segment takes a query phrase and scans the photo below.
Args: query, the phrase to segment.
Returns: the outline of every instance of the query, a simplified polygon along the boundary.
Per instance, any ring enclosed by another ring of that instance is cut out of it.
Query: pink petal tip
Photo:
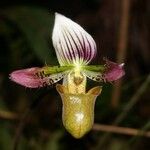
[[[9,78],[13,81],[21,85],[29,88],[33,88],[42,87],[43,85],[43,84],[42,80],[35,75],[35,74],[39,69],[38,67],[35,67],[31,68],[19,70],[14,71],[11,73]]]
[[[110,82],[115,81],[119,79],[126,74],[125,73],[125,72],[123,68],[124,64],[125,63],[119,64],[118,64],[114,62],[110,61],[106,59],[104,59],[106,64],[106,69],[103,76],[105,81],[106,81]]]

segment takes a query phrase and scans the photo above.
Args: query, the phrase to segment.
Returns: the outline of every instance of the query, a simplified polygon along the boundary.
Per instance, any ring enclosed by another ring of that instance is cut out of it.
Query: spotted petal
[[[26,87],[33,88],[43,87],[49,85],[51,85],[57,82],[62,79],[65,75],[68,69],[65,67],[61,67],[55,66],[53,67],[45,67],[41,68],[35,67],[24,69],[13,71],[10,75],[10,79],[15,82],[21,85]]]
[[[104,65],[100,65],[90,66],[92,65],[86,66],[82,66],[83,70],[82,69],[83,74],[85,74],[89,79],[99,82],[110,82],[115,81],[121,78],[125,73],[124,69],[123,68],[124,64],[118,64],[114,62],[110,61],[106,59],[105,58],[105,63]]]
[[[96,72],[88,70],[84,70],[83,73],[84,74],[90,79],[97,82],[103,82],[104,81],[103,77],[102,72]]]
[[[61,66],[67,65],[74,64],[86,65],[91,62],[91,60],[95,57],[96,53],[96,45],[94,40],[93,39],[81,26],[74,22],[70,19],[60,14],[56,13],[55,16],[55,22],[52,37],[53,45],[56,51],[56,54],[59,62]]]

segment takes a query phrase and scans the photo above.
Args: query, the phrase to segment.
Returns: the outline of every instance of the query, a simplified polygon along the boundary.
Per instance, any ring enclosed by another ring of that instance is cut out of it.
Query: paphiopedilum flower
[[[123,64],[118,64],[105,59],[105,63],[102,65],[89,65],[91,61],[95,58],[97,50],[95,41],[82,27],[68,18],[60,14],[56,13],[55,16],[55,21],[52,35],[52,39],[53,45],[55,49],[59,65],[51,67],[52,66],[45,66],[41,68],[35,67],[14,71],[10,75],[10,79],[19,84],[23,86],[31,88],[35,88],[47,86],[51,85],[63,79],[63,85],[58,84],[56,87],[62,99],[63,103],[63,112],[62,116],[64,125],[68,131],[76,138],[80,138],[92,128],[94,115],[94,106],[96,97],[101,93],[101,87],[95,87],[90,90],[86,93],[86,88],[87,78],[99,82],[110,82],[115,81],[122,77],[125,73],[123,69]]]

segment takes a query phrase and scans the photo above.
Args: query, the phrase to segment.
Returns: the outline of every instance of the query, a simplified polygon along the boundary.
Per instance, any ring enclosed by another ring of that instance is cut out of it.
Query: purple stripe
[[[79,43],[80,43],[80,47],[81,47],[79,50],[80,54],[80,58],[83,58],[84,61],[84,48],[82,43],[79,37],[74,30],[73,31],[77,38]],[[82,39],[83,41],[83,38]]]
[[[69,36],[67,36],[65,37],[67,37],[70,47],[71,45],[71,50],[69,49],[71,53],[72,59],[72,61],[74,57],[75,58],[76,57],[75,52],[71,43]],[[66,35],[69,33],[67,32],[66,32]]]
[[[71,60],[72,61],[75,56],[73,48],[70,41],[69,40],[69,36],[68,38],[66,31],[64,29],[64,34],[65,32],[66,36],[63,37],[66,39],[66,45],[68,49],[68,52],[70,56]],[[70,44],[70,48],[69,46]],[[73,53],[72,54],[72,52],[73,52]]]
[[[66,38],[67,36],[64,30],[63,29],[62,34],[63,35],[65,42],[65,44],[68,50],[65,51],[68,57],[69,61],[70,63],[72,59],[72,56],[69,49],[70,49],[68,45],[67,39]],[[66,35],[66,36],[65,37],[65,35]]]
[[[85,36],[86,39],[88,44],[87,51],[89,57],[88,57],[87,61],[90,62],[91,58],[92,60],[91,51],[91,45],[87,37]]]
[[[85,40],[81,32],[80,33],[83,40],[83,47],[82,51],[83,49],[84,59],[86,62],[87,64],[87,60],[86,57],[87,59],[86,47]]]
[[[64,62],[63,63],[64,59],[62,54],[63,53],[59,52],[60,47],[59,49],[58,46],[60,44],[56,44],[55,47],[57,56],[59,56],[59,58],[58,59],[60,58],[63,64]],[[58,60],[58,61],[59,61],[60,60]]]
[[[87,64],[89,61],[90,56],[89,51],[89,43],[88,43],[86,35],[82,35],[84,39],[85,48],[86,58],[86,60]]]
[[[75,54],[75,58],[76,60],[77,54],[80,59],[80,55],[79,52],[80,54],[77,44],[76,46],[76,42],[75,42],[73,37],[72,36],[70,32],[67,33],[70,35],[70,36],[76,48],[77,53]],[[73,51],[75,51],[74,48]]]
[[[62,46],[62,43],[60,43],[60,47],[62,51],[62,56],[64,60],[68,60],[65,54],[64,50]],[[60,53],[61,53],[61,52],[60,51]],[[65,62],[64,61],[64,63],[65,63]],[[68,62],[67,61],[67,63],[68,63]]]

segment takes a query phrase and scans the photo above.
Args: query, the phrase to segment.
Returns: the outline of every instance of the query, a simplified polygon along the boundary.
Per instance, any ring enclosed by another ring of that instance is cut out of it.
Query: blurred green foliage
[[[44,63],[52,64],[56,64],[57,60],[55,56],[55,53],[52,47],[51,40],[51,34],[53,25],[54,17],[49,11],[49,13],[45,10],[41,8],[31,7],[23,6],[25,7],[13,7],[2,10],[1,9],[1,14],[2,16],[0,32],[7,36],[13,32],[14,28],[11,27],[12,23],[15,26],[16,30],[20,31],[23,37],[20,37],[14,44],[13,42],[12,49],[13,49],[12,53],[17,53],[19,51],[22,51],[23,47],[21,47],[21,43],[24,38],[27,42],[27,43],[31,50],[36,54],[37,58],[43,62]],[[21,48],[17,52],[17,47]],[[12,39],[8,39],[10,40],[14,40],[14,38]],[[26,58],[26,55],[22,56]],[[13,33],[16,34],[18,33]]]

